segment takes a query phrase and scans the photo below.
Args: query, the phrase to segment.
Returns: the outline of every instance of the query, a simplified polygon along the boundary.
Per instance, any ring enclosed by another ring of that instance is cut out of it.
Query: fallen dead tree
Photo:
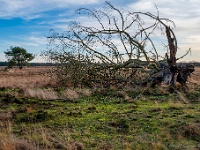
[[[90,16],[96,26],[87,26],[76,22],[72,22],[69,27],[69,30],[61,34],[51,29],[50,35],[46,37],[49,39],[50,46],[48,50],[44,52],[44,55],[58,65],[55,71],[58,81],[64,85],[83,86],[93,87],[98,85],[103,87],[107,87],[114,85],[121,87],[128,85],[132,86],[139,85],[149,85],[154,87],[164,81],[175,87],[175,82],[180,82],[183,87],[186,88],[187,79],[194,70],[194,66],[190,64],[183,67],[177,65],[176,61],[186,56],[190,52],[190,48],[185,55],[179,58],[176,58],[177,48],[177,40],[173,30],[170,26],[175,26],[174,22],[166,18],[160,18],[158,8],[155,6],[158,15],[154,15],[148,12],[126,12],[115,7],[110,2],[105,2],[106,6],[104,10],[93,10],[85,8],[81,8],[77,10],[78,14]],[[158,29],[166,36],[168,49],[164,57],[159,55],[155,44],[152,37]],[[153,20],[152,23],[145,24],[145,20],[149,19]]]

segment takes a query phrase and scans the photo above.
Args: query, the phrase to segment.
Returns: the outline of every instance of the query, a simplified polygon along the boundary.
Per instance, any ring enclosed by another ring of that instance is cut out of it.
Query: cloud
[[[37,47],[38,45],[39,44],[28,41],[4,41],[4,44],[8,46],[9,48],[11,45],[14,46],[25,47],[29,46],[33,47]]]
[[[5,50],[7,49],[11,46],[17,46],[22,47],[28,50],[29,50],[29,49],[33,51],[33,53],[37,53],[41,50],[44,50],[46,45],[47,45],[47,39],[44,37],[42,37],[36,33],[33,32],[31,35],[27,36],[27,37],[23,35],[14,37],[13,35],[13,40],[0,40],[1,46],[3,47],[1,48]]]
[[[75,20],[84,24],[84,25],[97,27],[98,26],[97,22],[93,21],[87,17],[74,15],[74,10],[80,7],[84,7],[93,9],[95,7],[98,9],[104,7],[104,1],[96,0],[42,0],[38,1],[34,0],[0,0],[1,7],[0,8],[0,18],[7,19],[17,18],[21,18],[28,22],[33,20],[36,21],[27,27],[30,28],[35,28],[33,29],[36,33],[38,29],[40,33],[34,35],[28,34],[30,35],[21,36],[20,42],[15,42],[19,40],[20,36],[18,37],[16,41],[11,41],[8,45],[19,44],[22,46],[39,47],[43,44],[47,44],[44,37],[40,37],[49,33],[43,33],[50,29],[54,29],[62,32],[68,30],[68,23]],[[199,43],[200,39],[199,35],[200,31],[199,25],[200,23],[200,10],[199,8],[200,4],[200,0],[155,0],[151,1],[147,0],[127,0],[122,2],[122,0],[110,0],[113,5],[125,11],[142,11],[146,12],[148,11],[156,15],[157,11],[155,5],[157,6],[159,11],[160,17],[168,18],[174,21],[176,25],[175,32],[180,50],[178,53],[183,54],[190,46],[194,54],[198,53],[200,45]],[[194,56],[195,59],[200,59],[195,56],[199,56],[200,54]],[[52,14],[47,13],[52,11]],[[156,41],[156,45],[159,41]]]
[[[199,25],[200,23],[200,11],[199,7],[200,5],[200,1],[198,0],[154,0],[153,3],[148,0],[141,0],[136,3],[133,3],[129,5],[129,10],[150,12],[156,15],[156,10],[155,3],[158,8],[159,14],[161,18],[168,18],[174,21],[176,25],[176,27],[174,30],[178,43],[179,48],[180,48],[178,52],[180,54],[178,55],[184,54],[186,50],[187,50],[190,46],[195,55],[199,50],[200,44],[199,45],[200,37],[199,35],[200,31]],[[187,58],[190,59],[198,59],[197,57],[193,55],[193,58]]]
[[[44,15],[40,14],[36,14],[38,15],[33,15],[25,16],[23,19],[27,21],[29,21],[35,19],[40,18]]]
[[[116,7],[118,8],[122,8],[123,11],[131,11],[129,12],[136,11],[150,12],[153,14],[157,15],[158,11],[161,18],[168,18],[175,22],[176,26],[174,30],[175,33],[178,41],[179,51],[178,50],[179,55],[180,55],[184,54],[186,50],[188,50],[190,46],[194,52],[198,52],[198,47],[200,47],[200,44],[198,44],[198,41],[200,41],[200,36],[198,36],[198,33],[200,33],[200,27],[199,29],[200,19],[200,9],[198,8],[200,5],[200,1],[196,0],[175,0],[177,1],[171,0],[154,0],[154,2],[152,2],[148,0],[138,0],[140,1],[135,1],[132,3],[126,4],[128,3],[124,3],[124,5],[118,6]],[[98,27],[99,24],[91,19],[87,17],[79,16],[81,17],[71,18],[72,20],[76,20],[81,22],[81,24],[88,26],[93,26]],[[54,27],[61,30],[68,30],[67,25],[57,21],[57,22]],[[149,19],[151,20],[145,20],[146,23],[153,20]],[[155,32],[157,33],[159,38],[161,37],[158,35],[162,33],[157,32]],[[155,41],[156,45],[161,41]],[[114,3],[115,3],[113,0],[113,4],[115,7]],[[158,7],[158,10],[155,8]]]
[[[47,40],[44,36],[43,38],[39,37],[37,37],[31,36],[27,38],[27,42],[28,41],[32,43],[35,43],[37,47],[38,46],[47,44]]]
[[[34,0],[0,0],[1,5],[0,10],[0,18],[12,18],[16,17],[27,18],[28,16],[32,16],[33,18],[38,17],[36,14],[51,10],[53,10],[63,8],[68,8],[72,6],[77,6],[93,4],[97,3],[101,0],[50,0],[52,1],[46,0],[42,0],[38,1]],[[31,19],[30,17],[29,19]]]

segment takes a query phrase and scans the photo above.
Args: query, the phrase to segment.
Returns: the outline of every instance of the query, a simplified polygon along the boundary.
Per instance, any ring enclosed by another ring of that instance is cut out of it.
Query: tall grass
[[[71,136],[69,131],[65,130],[61,131],[63,135],[56,133],[50,129],[45,128],[41,126],[38,124],[37,128],[35,127],[33,128],[21,125],[21,131],[23,135],[24,138],[20,138],[15,135],[12,130],[12,125],[9,123],[4,123],[6,122],[2,123],[7,125],[2,129],[0,131],[0,150],[49,150],[63,149],[68,150],[80,150],[84,149],[84,145],[82,143],[74,141],[70,136]]]
[[[21,89],[34,88],[39,88],[50,87],[54,87],[56,86],[56,82],[51,76],[50,68],[48,67],[26,67],[28,68],[23,68],[22,70],[15,68],[12,69],[8,71],[0,71],[0,87]]]

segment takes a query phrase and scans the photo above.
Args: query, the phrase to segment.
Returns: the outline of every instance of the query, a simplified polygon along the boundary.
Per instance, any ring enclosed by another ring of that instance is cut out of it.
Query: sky
[[[53,29],[59,32],[63,32],[67,30],[67,25],[72,21],[89,22],[89,20],[83,20],[82,16],[75,13],[75,10],[82,7],[86,8],[95,9],[99,9],[104,7],[105,2],[101,0],[32,0],[0,0],[0,61],[6,61],[5,57],[4,52],[12,46],[17,46],[25,48],[29,52],[35,54],[39,56],[42,51],[47,49],[48,39],[47,41],[46,37],[51,29]],[[200,61],[200,10],[199,8],[200,4],[200,0],[131,0],[110,0],[109,2],[116,7],[125,10],[130,11],[139,11],[155,13],[156,15],[155,7],[155,3],[158,8],[160,17],[172,19],[176,25],[176,28],[174,30],[178,43],[178,49],[177,56],[179,57],[185,54],[185,52],[191,47],[192,52],[181,60],[183,61]],[[37,57],[32,61],[37,62],[44,62],[44,59]]]

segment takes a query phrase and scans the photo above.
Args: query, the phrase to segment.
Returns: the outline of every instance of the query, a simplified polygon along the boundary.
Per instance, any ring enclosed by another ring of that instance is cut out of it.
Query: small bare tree
[[[105,86],[115,83],[135,83],[139,81],[144,83],[150,82],[153,86],[163,81],[167,73],[171,75],[170,83],[174,85],[178,71],[178,68],[176,64],[177,40],[173,31],[169,26],[175,27],[174,22],[166,18],[160,18],[158,8],[155,6],[158,15],[154,15],[148,12],[132,12],[121,10],[115,7],[110,2],[105,2],[105,8],[102,10],[93,10],[85,8],[81,8],[76,11],[78,14],[85,15],[93,19],[93,26],[81,24],[77,22],[70,22],[69,30],[61,34],[57,33],[52,29],[49,36],[51,48],[56,48],[56,53],[48,53],[50,57],[55,56],[53,60],[58,61],[60,66],[69,66],[69,64],[77,66],[67,59],[64,54],[68,53],[72,54],[72,60],[80,63],[81,68],[74,68],[76,73],[77,81],[81,75],[83,77],[81,81],[88,81],[88,83],[98,83],[105,84]],[[159,55],[155,44],[152,37],[158,31],[166,35],[168,41],[167,45],[169,50],[164,57]],[[76,72],[84,69],[84,73]],[[67,70],[68,74],[71,71]],[[63,56],[62,60],[59,59]],[[57,51],[59,48],[61,51]]]

